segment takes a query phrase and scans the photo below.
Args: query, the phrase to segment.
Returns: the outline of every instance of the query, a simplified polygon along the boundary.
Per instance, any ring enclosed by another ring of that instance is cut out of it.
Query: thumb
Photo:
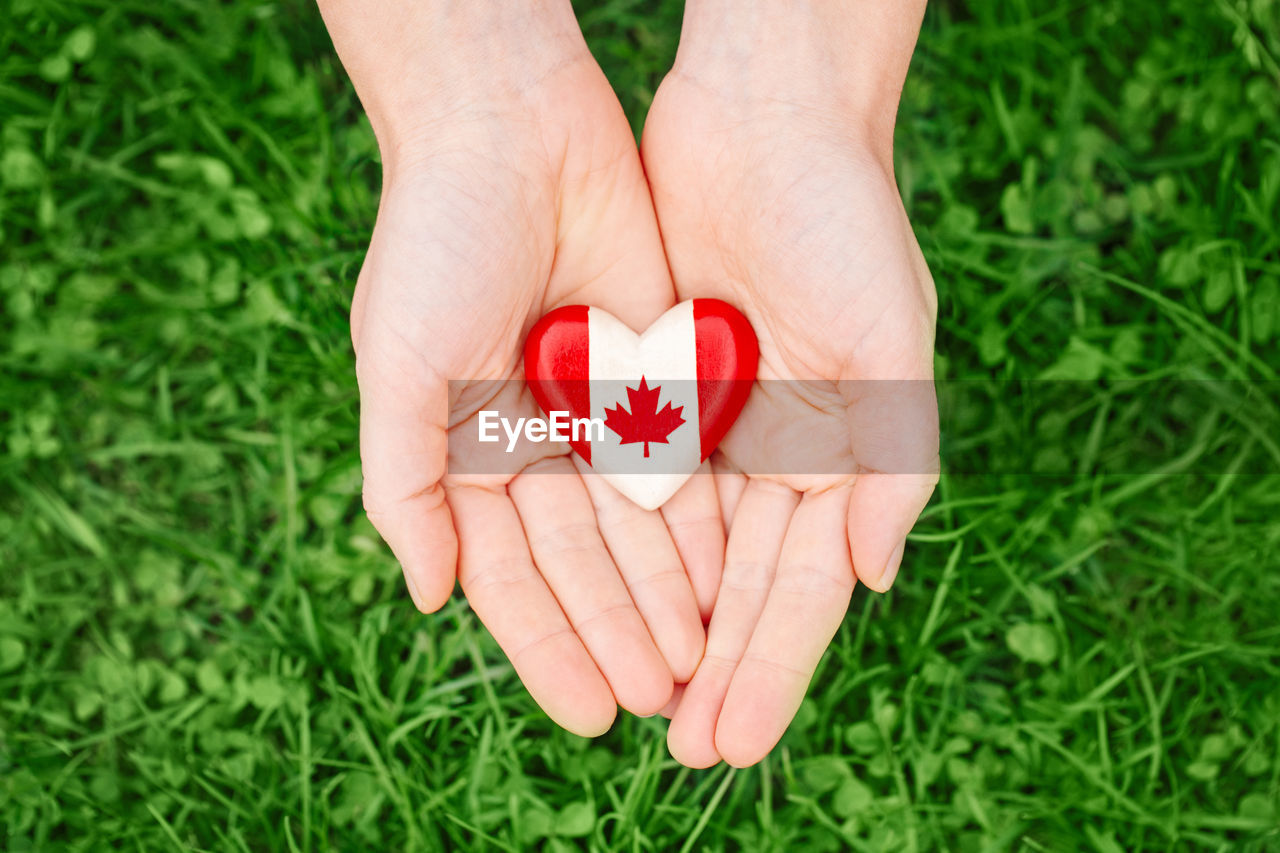
[[[378,328],[376,319],[369,315],[362,325],[355,370],[360,392],[360,447],[364,480],[363,501],[368,517],[400,562],[414,603],[423,613],[441,608],[452,593],[456,574],[457,539],[441,480],[446,466],[448,384],[398,337]]]
[[[857,578],[871,589],[882,592],[891,588],[900,567],[908,534],[928,502],[939,477],[939,432],[936,396],[932,379],[865,381],[847,383],[857,388],[847,399],[854,455],[859,467],[851,495],[847,526],[851,556]]]

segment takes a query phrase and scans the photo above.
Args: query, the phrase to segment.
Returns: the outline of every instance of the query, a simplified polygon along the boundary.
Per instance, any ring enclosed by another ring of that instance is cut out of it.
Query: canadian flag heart
[[[745,405],[758,363],[758,340],[744,316],[728,304],[716,299],[696,299],[677,304],[640,335],[600,308],[577,305],[559,308],[542,317],[529,333],[524,352],[526,380],[543,412],[568,412],[573,419],[596,419],[604,424],[603,436],[588,429],[569,443],[581,458],[620,492],[645,509],[655,509],[669,499],[715,449]]]

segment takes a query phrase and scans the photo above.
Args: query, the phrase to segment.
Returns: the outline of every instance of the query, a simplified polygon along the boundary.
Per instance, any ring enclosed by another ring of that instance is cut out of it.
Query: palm
[[[722,481],[732,515],[724,575],[709,631],[706,658],[676,709],[670,736],[673,753],[689,764],[752,763],[773,746],[798,706],[819,658],[843,616],[856,576],[883,589],[882,575],[934,485],[938,428],[930,378],[935,304],[933,287],[886,165],[856,145],[825,116],[769,100],[729,98],[675,73],[662,84],[646,126],[643,154],[678,296],[717,296],[741,307],[761,338],[760,380],[794,380],[757,384],[738,424],[721,447],[729,466],[752,473],[744,482]],[[790,446],[811,451],[804,461],[779,451]]]
[[[517,476],[448,476],[445,467],[448,432],[476,429],[471,417],[483,407],[516,416],[536,413],[520,383],[494,383],[522,378],[519,347],[536,318],[560,304],[581,302],[602,306],[636,328],[644,328],[674,301],[650,200],[629,128],[605,79],[588,59],[567,65],[502,108],[453,119],[438,141],[390,170],[375,231],[353,305],[352,323],[362,395],[362,446],[368,511],[401,560],[419,606],[433,610],[449,596],[455,546],[459,580],[473,608],[503,647],[535,699],[560,723],[581,734],[607,729],[618,704],[637,713],[654,713],[670,696],[673,677],[687,679],[701,654],[703,638],[696,601],[680,558],[697,577],[718,574],[719,523],[709,521],[714,492],[690,490],[663,513],[679,533],[673,540],[660,514],[640,511],[594,478],[577,477],[562,445],[548,445],[521,460]]]

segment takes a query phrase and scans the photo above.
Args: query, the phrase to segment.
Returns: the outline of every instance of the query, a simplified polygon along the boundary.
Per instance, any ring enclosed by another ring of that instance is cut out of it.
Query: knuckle
[[[566,625],[541,633],[530,639],[518,644],[507,654],[514,665],[517,660],[540,647],[566,636],[572,636],[573,632],[571,628]]]
[[[785,675],[798,677],[807,680],[811,677],[812,673],[767,655],[749,652],[743,657],[742,664],[756,666]]]
[[[705,667],[719,671],[723,673],[732,673],[738,665],[739,661],[736,659],[726,655],[708,652],[703,657],[699,665],[700,670]]]
[[[570,618],[574,628],[580,633],[591,630],[602,622],[606,622],[633,609],[630,602],[618,602],[599,609],[584,618],[576,619]]]
[[[735,592],[754,594],[767,592],[773,584],[775,568],[772,563],[755,560],[734,560],[725,564],[722,580],[722,587]]]
[[[529,541],[532,550],[536,553],[541,552],[562,555],[595,551],[600,545],[599,533],[594,523],[580,522],[555,527],[544,533],[531,537]]]
[[[390,525],[389,512],[383,501],[373,495],[366,489],[362,494],[362,507],[369,520],[378,532],[385,535]]]
[[[511,591],[528,584],[538,576],[533,566],[527,559],[513,557],[502,559],[491,560],[469,571],[465,566],[459,576],[459,581],[468,596],[480,596],[499,590],[499,598],[516,597]]]
[[[775,587],[781,591],[808,598],[826,600],[851,596],[854,586],[854,578],[852,573],[836,572],[814,565],[803,565],[779,574]]]
[[[627,582],[627,588],[633,592],[638,590],[662,585],[670,582],[687,581],[687,576],[681,568],[673,567],[661,569]]]
[[[690,531],[695,532],[706,526],[712,526],[719,527],[723,525],[723,519],[718,515],[705,514],[685,518],[681,517],[666,520],[667,527],[673,535]]]

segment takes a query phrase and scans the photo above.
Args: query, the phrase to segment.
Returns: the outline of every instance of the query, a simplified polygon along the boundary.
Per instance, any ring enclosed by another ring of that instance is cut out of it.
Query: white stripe
[[[681,415],[686,422],[671,433],[666,444],[649,443],[649,459],[644,458],[644,446],[639,443],[622,444],[613,430],[605,430],[605,440],[591,443],[592,467],[620,492],[645,509],[656,509],[676,492],[700,464],[699,418],[696,383],[697,375],[695,330],[692,301],[686,301],[669,310],[640,336],[605,311],[593,307],[588,311],[589,373],[591,380],[591,417],[606,419],[605,409],[621,405],[630,412],[627,387],[636,388],[643,375],[650,388],[660,384],[659,410],[669,402],[675,407],[683,407]],[[618,473],[639,471],[650,468],[663,472],[655,474]]]

